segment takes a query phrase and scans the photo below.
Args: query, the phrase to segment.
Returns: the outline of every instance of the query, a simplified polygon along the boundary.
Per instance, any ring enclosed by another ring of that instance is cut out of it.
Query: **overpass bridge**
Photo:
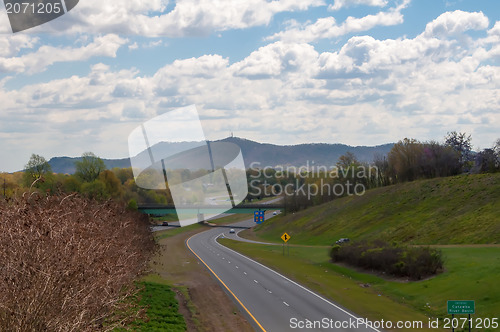
[[[142,204],[137,207],[139,211],[146,214],[158,216],[180,212],[187,214],[191,214],[195,215],[202,214],[210,214],[235,213],[239,214],[252,213],[252,214],[256,211],[277,210],[284,211],[284,205],[280,204],[240,204],[228,210],[225,206],[211,205],[200,205],[178,206],[172,205],[150,204]]]

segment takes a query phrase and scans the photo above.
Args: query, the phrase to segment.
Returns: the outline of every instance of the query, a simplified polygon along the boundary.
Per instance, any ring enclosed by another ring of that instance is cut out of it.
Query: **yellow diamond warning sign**
[[[287,233],[284,233],[281,237],[281,238],[285,243],[289,241],[290,237]]]

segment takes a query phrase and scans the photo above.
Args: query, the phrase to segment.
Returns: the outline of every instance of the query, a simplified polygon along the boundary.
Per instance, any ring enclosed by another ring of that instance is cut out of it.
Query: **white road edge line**
[[[272,272],[288,281],[306,291],[327,303],[357,320],[359,320],[362,318],[359,318],[347,311],[317,294],[288,278],[266,266],[248,257],[233,250],[218,243],[217,238],[221,235],[219,235],[212,239],[219,246],[236,254],[262,267]],[[368,324],[365,324],[366,327],[378,332],[383,332],[371,326],[368,326]]]

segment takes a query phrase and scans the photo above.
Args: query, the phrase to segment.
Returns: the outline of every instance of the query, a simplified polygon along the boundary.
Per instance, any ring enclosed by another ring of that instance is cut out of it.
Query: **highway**
[[[186,241],[188,247],[219,281],[224,289],[231,295],[257,331],[268,331],[272,332],[289,331],[380,331],[362,324],[358,324],[357,316],[326,299],[259,263],[219,244],[216,240],[222,234],[229,238],[229,228],[214,228],[195,235]],[[234,224],[235,227],[254,226],[253,220],[249,220]],[[311,328],[307,328],[308,321]]]

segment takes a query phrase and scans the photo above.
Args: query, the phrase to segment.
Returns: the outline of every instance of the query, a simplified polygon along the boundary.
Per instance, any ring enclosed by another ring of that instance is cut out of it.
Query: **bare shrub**
[[[85,331],[108,330],[119,324],[122,317],[116,313],[129,314],[131,303],[122,300],[135,291],[132,282],[144,270],[155,245],[143,215],[127,210],[112,202],[99,203],[74,195],[63,197],[52,196],[43,197],[36,193],[26,194],[9,202],[0,201],[0,331]]]

